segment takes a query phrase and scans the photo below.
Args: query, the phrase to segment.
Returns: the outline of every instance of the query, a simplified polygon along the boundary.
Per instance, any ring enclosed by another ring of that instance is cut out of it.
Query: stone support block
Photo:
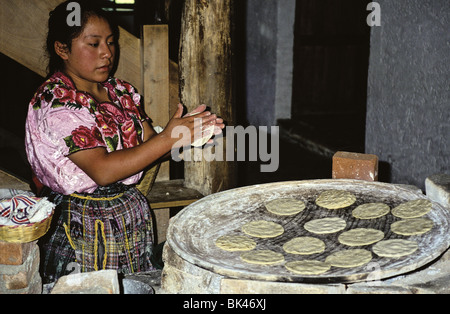
[[[56,283],[50,294],[120,294],[120,290],[117,271],[115,270],[103,270],[101,271],[73,274],[61,277]]]
[[[429,177],[425,180],[425,184],[427,197],[431,200],[441,204],[443,206],[450,209],[450,174],[437,174]]]
[[[25,259],[21,265],[8,265],[0,264],[0,294],[26,294],[28,293],[33,294],[42,292],[42,282],[39,273],[39,264],[40,260],[39,249],[35,242],[27,248],[27,253],[20,256]],[[10,251],[16,255],[18,247],[8,247],[13,249]]]
[[[288,283],[276,282],[269,282],[253,280],[227,279],[223,279],[221,283],[221,294],[344,294],[346,288],[344,284],[331,284],[327,285],[315,284]]]

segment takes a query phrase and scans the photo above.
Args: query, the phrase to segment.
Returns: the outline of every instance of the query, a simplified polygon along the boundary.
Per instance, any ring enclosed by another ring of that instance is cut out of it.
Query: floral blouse
[[[98,186],[90,177],[70,160],[68,156],[79,151],[100,147],[106,148],[108,152],[134,147],[142,143],[144,138],[142,122],[148,119],[141,106],[141,97],[132,85],[115,78],[108,79],[103,85],[108,91],[111,102],[98,103],[89,93],[77,91],[73,82],[70,78],[61,72],[57,72],[40,87],[30,102],[26,125],[26,149],[29,161],[34,172],[39,180],[54,191],[67,195],[74,193],[92,193]],[[120,182],[129,185],[136,184],[140,179],[143,173],[139,173]]]

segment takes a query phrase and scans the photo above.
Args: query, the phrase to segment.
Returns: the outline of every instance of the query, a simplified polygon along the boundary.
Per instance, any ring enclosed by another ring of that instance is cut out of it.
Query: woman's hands
[[[183,112],[183,106],[179,104],[176,112],[160,136],[164,138],[172,143],[172,149],[191,145],[197,140],[208,137],[210,138],[214,135],[221,134],[224,127],[223,119],[219,118],[214,114],[206,110],[206,105],[202,105],[193,110],[192,112],[182,116]],[[211,140],[207,142],[212,142]]]

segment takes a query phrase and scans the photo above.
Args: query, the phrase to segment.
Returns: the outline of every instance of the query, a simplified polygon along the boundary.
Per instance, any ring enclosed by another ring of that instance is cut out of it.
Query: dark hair
[[[107,11],[104,11],[98,1],[90,0],[84,0],[72,1],[68,0],[60,4],[52,11],[51,10],[48,25],[48,32],[46,44],[46,49],[48,56],[47,74],[50,76],[55,72],[64,70],[64,61],[56,54],[54,46],[55,42],[57,41],[67,46],[70,52],[72,44],[72,40],[78,37],[83,31],[90,17],[94,16],[105,19],[108,23],[113,33],[117,48],[118,48],[119,30],[117,25]],[[70,26],[66,19],[71,12],[71,11],[67,9],[69,3],[74,2],[79,3],[81,10],[81,26]],[[117,50],[116,60],[119,54]]]

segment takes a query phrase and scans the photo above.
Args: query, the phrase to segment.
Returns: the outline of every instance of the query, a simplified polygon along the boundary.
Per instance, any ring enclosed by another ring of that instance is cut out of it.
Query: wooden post
[[[234,122],[234,115],[232,95],[232,69],[231,28],[232,6],[233,0],[186,0],[183,15],[181,36],[179,65],[180,69],[180,93],[182,103],[187,107],[189,111],[202,104],[209,106],[213,112],[220,116],[231,126]],[[203,157],[203,161],[185,161],[185,185],[207,195],[235,187],[235,162],[219,161],[206,161]],[[224,139],[222,151],[225,161],[226,148]]]

